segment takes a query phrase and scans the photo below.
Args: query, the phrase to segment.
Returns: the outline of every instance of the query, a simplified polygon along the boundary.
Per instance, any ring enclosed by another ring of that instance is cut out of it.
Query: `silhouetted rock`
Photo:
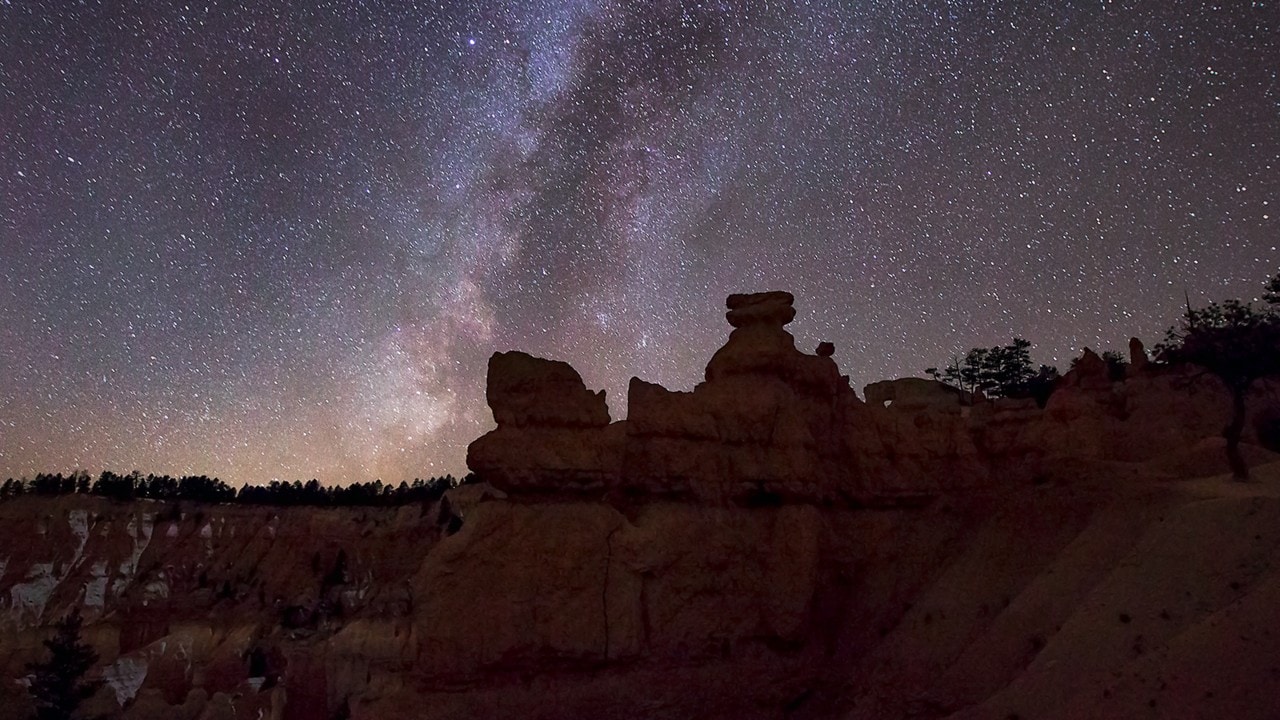
[[[706,381],[712,382],[742,375],[764,375],[783,378],[790,372],[792,359],[800,354],[795,348],[794,339],[783,327],[795,317],[792,294],[783,292],[768,292],[748,295],[731,295],[726,303],[730,309],[726,317],[734,329],[730,334],[728,342],[714,354],[706,369]]]
[[[491,364],[489,397],[495,400],[498,429],[473,443],[468,456],[473,470],[503,491],[544,493],[621,491],[632,497],[679,498],[707,504],[816,503],[895,503],[968,488],[1023,482],[1059,472],[1070,459],[1091,462],[1148,462],[1170,446],[1186,447],[1220,432],[1228,397],[1219,383],[1184,370],[1154,372],[1142,362],[1146,351],[1132,343],[1127,379],[1115,380],[1104,358],[1087,348],[1041,410],[1030,400],[1002,399],[992,402],[933,380],[910,378],[873,383],[864,389],[867,404],[858,400],[829,354],[800,352],[786,326],[796,315],[789,292],[730,295],[726,316],[734,330],[708,363],[705,381],[688,392],[675,392],[633,377],[629,391],[628,421],[604,425],[603,394],[589,392],[569,365],[501,352]],[[1256,427],[1277,436],[1273,410],[1254,410],[1246,442],[1256,442]],[[1269,401],[1251,400],[1260,409]]]
[[[760,293],[730,295],[725,302],[730,311],[725,316],[731,326],[738,328],[759,325],[779,328],[789,323],[794,319],[796,312],[793,307],[794,297],[791,293],[783,291],[772,291]]]
[[[1153,365],[1113,382],[1102,359],[1088,350],[1041,410],[1033,399],[975,400],[933,381],[911,378],[868,385],[861,402],[829,356],[802,354],[784,327],[794,314],[787,293],[731,297],[728,316],[734,329],[695,389],[678,393],[633,377],[627,421],[609,423],[603,393],[590,392],[570,365],[502,352],[492,358],[487,393],[498,427],[470,445],[468,460],[480,481],[445,491],[437,503],[389,508],[283,508],[25,495],[0,502],[0,701],[15,716],[28,715],[21,678],[51,623],[74,606],[86,617],[85,640],[99,652],[104,689],[85,705],[94,713],[140,720],[165,718],[618,717],[818,718],[949,717],[1134,717],[1149,712],[1152,697],[1211,719],[1272,716],[1280,654],[1270,635],[1279,594],[1280,464],[1260,469],[1258,484],[1175,479],[1226,472],[1220,435],[1230,399],[1220,381],[1193,368]],[[1277,428],[1277,384],[1268,380],[1249,395],[1249,444]],[[1279,456],[1252,445],[1244,451],[1250,463],[1275,462]]]
[[[520,351],[495,353],[489,360],[486,397],[498,425],[520,427],[602,427],[610,422],[604,391],[593,393],[587,390],[578,372],[567,363],[536,358]]]
[[[1146,369],[1149,363],[1149,358],[1145,348],[1140,339],[1133,337],[1129,340],[1128,346],[1129,352],[1129,367],[1127,372],[1131,375],[1142,372]]]
[[[607,439],[619,433],[610,431],[604,391],[592,392],[586,388],[579,374],[567,363],[536,358],[521,352],[499,353],[490,358],[486,394],[499,427],[469,445],[467,463],[477,474],[502,489],[524,488],[555,492],[603,489],[609,477],[616,474],[616,446]]]
[[[1071,369],[1059,381],[1061,387],[1084,387],[1096,389],[1109,388],[1112,382],[1109,369],[1106,361],[1091,349],[1085,348]]]
[[[966,394],[958,389],[939,381],[917,378],[901,378],[903,379],[881,381],[867,385],[864,389],[864,396],[868,404],[884,406],[888,404],[898,410],[912,410],[933,409],[945,412],[959,412]]]

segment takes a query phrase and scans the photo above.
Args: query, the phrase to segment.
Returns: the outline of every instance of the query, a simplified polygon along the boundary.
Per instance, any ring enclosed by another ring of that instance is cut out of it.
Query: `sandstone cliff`
[[[705,381],[687,393],[633,380],[626,421],[610,422],[604,395],[589,391],[572,367],[514,352],[493,356],[487,395],[499,427],[472,445],[468,462],[485,483],[454,489],[440,505],[379,509],[261,508],[25,496],[0,504],[0,704],[18,718],[26,711],[22,677],[50,624],[73,606],[82,608],[106,684],[90,709],[126,718],[689,718],[1031,718],[1134,717],[1271,718],[1280,681],[1276,614],[1280,591],[1280,463],[1265,449],[1276,407],[1265,391],[1251,397],[1250,450],[1257,480],[1247,485],[1226,480],[1220,437],[1226,396],[1212,380],[1147,364],[1114,381],[1087,355],[1042,410],[1034,402],[974,400],[919,381],[883,384],[860,400],[838,372],[830,345],[814,356],[799,352],[784,326],[795,316],[789,294],[730,297],[731,338],[709,363]]]
[[[860,506],[922,501],[934,495],[1051,479],[1116,462],[1144,464],[1135,471],[1163,477],[1186,475],[1186,463],[1196,463],[1196,474],[1212,474],[1226,456],[1203,448],[1220,438],[1230,411],[1230,396],[1218,379],[1191,369],[1148,364],[1139,344],[1126,377],[1116,382],[1100,357],[1087,349],[1041,410],[1033,400],[988,400],[971,397],[936,381],[914,378],[870,384],[864,403],[838,371],[829,342],[823,354],[801,353],[784,327],[796,316],[790,293],[729,296],[727,318],[734,330],[707,366],[706,379],[690,392],[674,392],[634,377],[630,384],[626,420],[609,424],[603,393],[591,393],[568,365],[515,353],[498,353],[490,360],[488,397],[499,427],[470,445],[467,463],[483,478],[511,492],[600,498],[612,493],[635,497],[672,499],[710,505],[751,505],[778,503]],[[1274,384],[1263,384],[1252,395],[1245,439],[1254,462],[1280,458],[1260,445],[1280,443],[1275,427],[1280,404]]]

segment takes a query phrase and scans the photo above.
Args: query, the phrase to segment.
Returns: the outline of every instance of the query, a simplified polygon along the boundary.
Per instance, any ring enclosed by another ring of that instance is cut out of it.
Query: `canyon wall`
[[[1123,379],[1113,379],[1097,355],[1086,354],[1042,409],[1030,401],[975,399],[916,378],[868,387],[862,401],[839,373],[830,343],[803,354],[783,327],[795,316],[789,294],[769,293],[729,297],[730,339],[708,364],[705,382],[683,393],[633,379],[626,420],[611,422],[603,393],[589,391],[572,366],[511,351],[491,358],[487,396],[498,427],[471,445],[468,461],[481,482],[451,490],[440,503],[393,508],[278,508],[25,496],[0,503],[0,699],[16,718],[27,711],[24,664],[36,658],[53,622],[78,607],[106,684],[86,709],[125,718],[381,718],[394,717],[877,718],[1270,717],[1280,680],[1274,609],[1280,596],[1280,470],[1267,446],[1276,414],[1269,384],[1250,398],[1246,454],[1256,466],[1251,484],[1225,480],[1221,437],[1230,401],[1213,379],[1150,364],[1137,352]]]
[[[1221,381],[1197,368],[1151,364],[1136,339],[1124,378],[1115,378],[1101,357],[1087,349],[1041,409],[1033,399],[976,399],[936,381],[912,378],[873,384],[866,389],[870,402],[861,401],[833,360],[834,346],[822,342],[816,355],[800,352],[784,327],[795,315],[790,293],[772,292],[729,296],[727,319],[734,330],[707,366],[706,379],[690,392],[675,392],[633,377],[628,394],[627,419],[611,423],[603,392],[591,393],[571,366],[518,352],[498,353],[490,359],[488,398],[498,427],[470,445],[467,462],[476,473],[503,490],[526,495],[663,498],[706,505],[801,503],[855,507],[918,502],[946,493],[986,490],[1031,481],[1062,479],[1115,462],[1145,464],[1141,471],[1156,476],[1186,475],[1192,461],[1198,474],[1212,474],[1226,456],[1209,448],[1218,443],[1231,411],[1231,398]],[[1254,463],[1277,457],[1261,445],[1280,447],[1280,400],[1275,382],[1259,382],[1248,399],[1249,413],[1244,438]]]

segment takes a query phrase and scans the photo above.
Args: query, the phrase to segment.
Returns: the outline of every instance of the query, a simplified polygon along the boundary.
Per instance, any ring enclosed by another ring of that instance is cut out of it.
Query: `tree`
[[[1156,347],[1156,359],[1173,365],[1182,364],[1198,366],[1221,380],[1231,394],[1232,405],[1231,416],[1223,432],[1228,462],[1234,478],[1247,481],[1249,470],[1238,449],[1245,423],[1245,398],[1255,382],[1264,377],[1280,374],[1280,315],[1276,312],[1280,303],[1280,273],[1268,282],[1264,296],[1267,307],[1259,309],[1238,300],[1227,300],[1220,304],[1215,302],[1201,309],[1193,309],[1189,303],[1180,324],[1167,330],[1164,342]]]
[[[953,357],[946,369],[929,368],[924,371],[934,379],[970,393],[980,391],[988,397],[1047,397],[1047,390],[1052,388],[1052,380],[1057,377],[1057,369],[1042,365],[1039,374],[1032,364],[1029,351],[1031,343],[1024,339],[1015,337],[1009,345],[986,348],[973,348],[963,358]]]
[[[1277,274],[1268,281],[1264,288],[1263,301],[1273,310],[1280,306],[1280,274]]]
[[[37,710],[37,720],[70,720],[76,716],[76,710],[82,702],[92,696],[101,686],[101,681],[84,681],[84,676],[98,660],[98,654],[81,640],[82,619],[77,608],[56,625],[55,637],[43,642],[49,653],[49,659],[45,662],[28,664],[27,669],[33,674],[29,690]]]
[[[38,473],[32,482],[31,486],[34,493],[39,495],[54,496],[62,493],[65,480],[61,473],[56,474],[42,473]]]

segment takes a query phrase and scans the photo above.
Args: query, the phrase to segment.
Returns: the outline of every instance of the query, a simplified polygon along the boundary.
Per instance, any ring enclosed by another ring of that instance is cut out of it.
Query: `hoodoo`
[[[869,385],[863,402],[840,373],[829,342],[802,353],[786,328],[797,312],[789,292],[729,296],[729,340],[709,360],[704,381],[684,393],[632,378],[625,421],[611,421],[604,393],[590,391],[570,364],[504,351],[490,358],[486,396],[497,427],[470,445],[467,460],[479,482],[451,490],[438,503],[390,508],[282,508],[23,494],[0,503],[0,698],[16,718],[30,713],[26,674],[55,621],[77,608],[85,619],[84,638],[101,658],[89,677],[104,681],[84,711],[129,719],[478,718],[1026,718],[1133,717],[1273,718],[1280,680],[1275,610],[1280,599],[1280,464],[1272,451],[1279,409],[1271,380],[1249,395],[1243,443],[1255,482],[1229,481],[1221,436],[1231,397],[1213,377],[1152,362],[1138,343],[1122,373],[1088,350],[1041,407],[1031,399],[985,399],[930,380],[904,379]]]

